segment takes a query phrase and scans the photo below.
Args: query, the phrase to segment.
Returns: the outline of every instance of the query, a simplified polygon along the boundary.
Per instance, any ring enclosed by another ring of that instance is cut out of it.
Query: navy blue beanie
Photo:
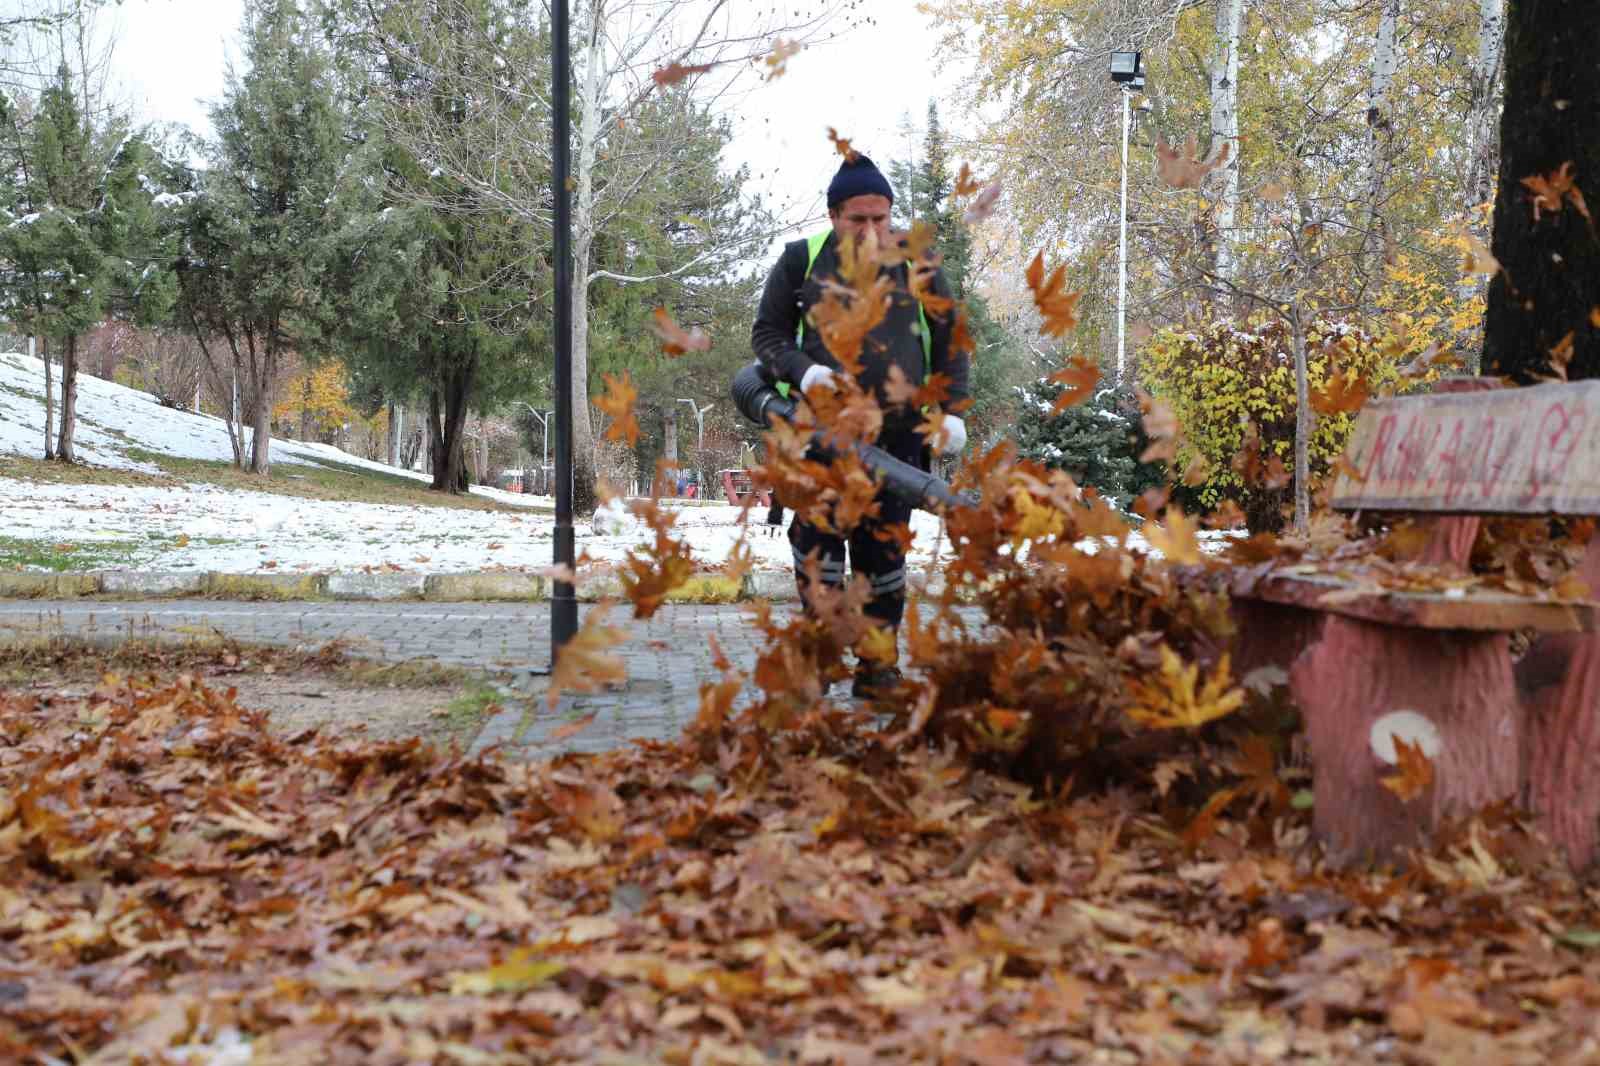
[[[827,188],[827,206],[831,210],[850,198],[861,195],[881,195],[893,202],[893,191],[888,181],[867,156],[857,153],[853,159],[848,159],[842,164]]]

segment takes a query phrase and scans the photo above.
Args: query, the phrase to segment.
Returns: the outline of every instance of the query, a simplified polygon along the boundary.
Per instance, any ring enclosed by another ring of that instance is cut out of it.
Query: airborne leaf
[[[834,127],[830,126],[827,130],[827,135],[837,152],[848,162],[854,161],[860,154],[853,148],[850,140],[840,136]]]
[[[1059,337],[1063,336],[1078,325],[1076,307],[1082,292],[1065,292],[1065,266],[1059,266],[1046,278],[1042,250],[1033,259],[1026,271],[1026,281],[1033,294],[1035,305],[1044,320],[1041,330],[1044,335]]]
[[[1080,354],[1072,357],[1067,366],[1048,376],[1049,381],[1063,386],[1063,390],[1055,401],[1050,413],[1053,418],[1069,408],[1090,398],[1101,375],[1100,367],[1093,359]]]
[[[1313,393],[1310,399],[1311,406],[1317,414],[1327,417],[1359,411],[1369,399],[1369,386],[1353,372],[1333,375],[1325,387]]]
[[[552,710],[556,709],[563,691],[596,692],[607,685],[626,681],[627,673],[625,663],[610,650],[627,640],[626,634],[622,630],[604,624],[612,605],[602,604],[591,609],[577,633],[557,651],[545,704]]]
[[[651,76],[657,87],[663,88],[680,82],[692,76],[709,72],[715,64],[684,65],[676,61],[653,72]]]
[[[1231,153],[1232,144],[1225,141],[1204,159],[1197,158],[1197,137],[1191,133],[1181,150],[1167,144],[1164,139],[1158,138],[1155,150],[1158,178],[1171,187],[1181,189],[1197,189],[1208,174],[1226,165]]]
[[[710,351],[711,339],[704,331],[697,327],[687,332],[674,321],[664,307],[658,307],[654,310],[650,327],[652,331],[662,342],[663,352],[670,356],[678,356],[690,351]]]
[[[614,420],[603,435],[606,440],[625,441],[631,446],[637,443],[640,431],[633,408],[638,396],[637,391],[632,384],[629,372],[625,370],[620,380],[610,373],[604,374],[606,392],[594,400],[595,406]]]
[[[1224,654],[1208,678],[1200,684],[1198,664],[1185,665],[1180,657],[1165,642],[1160,647],[1160,672],[1149,680],[1129,679],[1128,687],[1132,702],[1126,713],[1136,721],[1154,729],[1194,728],[1232,713],[1244,704],[1245,691],[1233,685],[1228,656]]]

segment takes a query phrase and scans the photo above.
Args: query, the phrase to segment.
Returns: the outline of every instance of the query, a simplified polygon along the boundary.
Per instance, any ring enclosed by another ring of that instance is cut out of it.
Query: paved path
[[[631,639],[619,649],[628,666],[629,682],[622,691],[566,697],[554,712],[547,711],[543,700],[550,655],[550,604],[453,604],[253,603],[171,600],[142,602],[0,601],[0,636],[9,628],[108,637],[122,636],[179,639],[220,634],[240,641],[285,646],[319,646],[335,639],[350,641],[354,653],[398,661],[428,658],[447,664],[518,674],[521,679],[507,712],[492,718],[477,737],[474,751],[496,743],[535,759],[565,750],[590,751],[612,748],[636,738],[675,737],[697,712],[700,683],[716,678],[709,639],[713,634],[734,665],[749,672],[761,643],[742,606],[667,605],[648,621],[635,621],[622,609],[613,612],[610,621],[627,629]],[[594,711],[595,721],[575,736],[550,744],[548,734],[564,723]],[[794,607],[775,604],[775,617],[784,620]],[[580,604],[580,619],[591,608]]]

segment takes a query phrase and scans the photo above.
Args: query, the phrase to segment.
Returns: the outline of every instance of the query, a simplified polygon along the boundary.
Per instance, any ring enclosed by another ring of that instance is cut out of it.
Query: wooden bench
[[[1595,864],[1600,821],[1600,609],[1594,604],[1493,590],[1481,584],[1435,590],[1382,589],[1332,565],[1239,569],[1232,590],[1239,672],[1270,664],[1282,666],[1304,717],[1315,779],[1314,828],[1335,864],[1379,858],[1424,840],[1440,822],[1509,798],[1526,805],[1577,870]],[[1332,505],[1340,510],[1424,517],[1428,534],[1414,561],[1465,573],[1482,516],[1600,516],[1600,381],[1500,390],[1486,379],[1449,379],[1431,394],[1377,401],[1361,412],[1347,450],[1348,470],[1334,484]],[[1433,782],[1417,797],[1405,801],[1381,782],[1395,772],[1395,736],[1420,746],[1433,764]],[[1598,536],[1577,570],[1591,590],[1600,590],[1600,542]],[[1527,652],[1514,662],[1509,635],[1531,629],[1536,635]]]
[[[750,475],[742,469],[724,469],[718,473],[727,501],[736,506],[742,506],[747,498],[753,493],[754,487]],[[757,502],[762,506],[771,507],[770,492],[763,490],[757,494]]]

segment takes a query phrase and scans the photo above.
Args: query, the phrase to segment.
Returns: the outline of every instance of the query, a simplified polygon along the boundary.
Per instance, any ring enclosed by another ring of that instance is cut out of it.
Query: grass
[[[453,730],[473,728],[502,709],[502,696],[495,688],[487,683],[481,682],[473,688],[463,693],[447,705],[445,718],[447,727]]]
[[[135,541],[95,541],[80,543],[52,541],[47,539],[28,539],[0,536],[0,569],[7,570],[35,568],[61,573],[127,567],[139,561],[142,553],[148,550],[148,544]]]

